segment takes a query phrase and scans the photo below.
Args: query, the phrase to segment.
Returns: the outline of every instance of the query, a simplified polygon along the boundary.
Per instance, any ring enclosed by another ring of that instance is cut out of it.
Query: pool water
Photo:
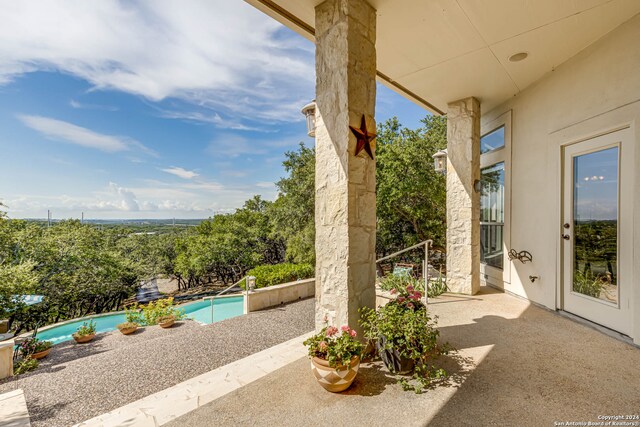
[[[214,300],[213,318],[212,311],[211,300],[207,300],[194,302],[176,307],[185,311],[186,317],[207,324],[242,315],[244,312],[244,296],[233,297],[219,298]],[[51,341],[54,345],[66,341],[73,339],[72,336],[85,321],[93,320],[96,325],[96,333],[100,333],[109,332],[117,329],[118,324],[125,322],[125,314],[123,313],[122,313],[82,319],[47,329],[38,332],[37,337],[41,340]]]

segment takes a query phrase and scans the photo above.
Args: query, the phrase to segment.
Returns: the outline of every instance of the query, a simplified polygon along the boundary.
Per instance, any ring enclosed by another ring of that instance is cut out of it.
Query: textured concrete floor
[[[313,329],[314,303],[313,298],[277,308],[253,313],[204,326],[192,321],[181,322],[172,328],[165,330],[157,326],[149,327],[125,337],[117,331],[98,335],[93,342],[81,345],[71,342],[57,345],[36,371],[0,383],[0,393],[20,388],[24,390],[33,427],[67,426],[86,420],[204,373],[298,336]]]
[[[553,426],[555,421],[599,421],[598,416],[640,414],[640,350],[573,321],[511,296],[486,290],[476,297],[446,296],[435,300],[430,309],[440,316],[441,336],[459,349],[459,356],[443,361],[452,376],[448,384],[438,386],[421,395],[403,391],[377,364],[363,365],[353,386],[342,394],[329,394],[314,382],[306,357],[174,421],[171,426],[305,425],[402,426]]]

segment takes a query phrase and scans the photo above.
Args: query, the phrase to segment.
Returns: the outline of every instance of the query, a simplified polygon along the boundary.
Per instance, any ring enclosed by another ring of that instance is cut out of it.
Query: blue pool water
[[[220,298],[214,300],[213,318],[212,319],[211,300],[199,301],[183,305],[178,307],[184,311],[188,318],[207,324],[242,315],[244,311],[244,304],[242,295],[237,297]],[[42,340],[52,341],[53,345],[72,339],[72,335],[85,321],[92,320],[96,323],[96,333],[102,333],[112,331],[117,329],[116,325],[125,322],[125,317],[124,313],[96,317],[89,319],[82,319],[68,323],[63,325],[57,326],[38,332],[37,337]]]

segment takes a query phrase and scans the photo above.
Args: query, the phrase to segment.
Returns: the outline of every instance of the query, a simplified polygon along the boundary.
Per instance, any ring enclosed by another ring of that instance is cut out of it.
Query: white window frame
[[[504,162],[504,183],[505,187],[504,198],[504,214],[503,247],[504,258],[503,263],[503,269],[496,268],[480,262],[481,283],[501,289],[505,289],[505,284],[510,284],[511,270],[511,262],[508,257],[508,253],[511,248],[511,235],[510,231],[511,219],[511,141],[512,131],[511,127],[512,119],[512,111],[510,110],[493,120],[481,126],[481,137],[486,135],[501,127],[504,127],[504,147],[499,148],[480,155],[480,170]]]

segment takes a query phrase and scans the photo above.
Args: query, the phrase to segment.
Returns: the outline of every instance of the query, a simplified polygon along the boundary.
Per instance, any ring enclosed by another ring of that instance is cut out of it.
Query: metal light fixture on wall
[[[434,162],[434,168],[436,172],[446,175],[447,171],[447,155],[448,157],[447,149],[436,152],[433,156]],[[475,192],[480,193],[482,190],[482,185],[481,181],[476,179],[473,184],[473,188]]]
[[[305,116],[306,120],[308,135],[310,137],[315,137],[315,131],[316,123],[315,116],[316,108],[316,104],[315,99],[302,108],[301,112]]]
[[[434,163],[434,167],[435,171],[444,175],[447,171],[447,150],[445,149],[437,152],[433,155]]]

